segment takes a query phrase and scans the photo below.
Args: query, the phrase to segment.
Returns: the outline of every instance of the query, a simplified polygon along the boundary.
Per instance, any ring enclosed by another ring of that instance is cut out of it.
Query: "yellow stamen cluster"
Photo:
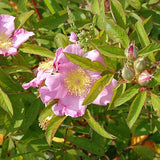
[[[5,32],[0,32],[0,49],[7,50],[12,46],[12,42],[10,40],[9,36],[4,33]]]
[[[47,59],[43,62],[42,62],[39,64],[40,70],[47,70],[53,68],[53,59],[51,60],[52,59]]]
[[[88,89],[91,85],[91,78],[83,69],[79,68],[74,68],[76,69],[72,69],[69,73],[66,74],[65,83],[65,87],[67,88],[71,95],[80,96],[81,96],[87,93]]]

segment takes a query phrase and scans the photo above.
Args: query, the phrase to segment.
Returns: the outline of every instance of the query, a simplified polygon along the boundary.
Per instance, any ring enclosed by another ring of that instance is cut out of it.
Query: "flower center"
[[[1,32],[0,33],[0,49],[7,50],[12,46],[12,42],[10,40],[9,35],[8,37],[5,33]]]
[[[71,95],[80,96],[84,95],[88,90],[88,89],[91,85],[91,81],[92,82],[90,77],[84,70],[80,68],[75,68],[77,69],[73,69],[68,73],[66,75],[65,82],[65,86],[71,94]]]
[[[42,62],[39,64],[40,70],[47,70],[53,68],[53,60],[49,59],[47,59],[43,62]]]

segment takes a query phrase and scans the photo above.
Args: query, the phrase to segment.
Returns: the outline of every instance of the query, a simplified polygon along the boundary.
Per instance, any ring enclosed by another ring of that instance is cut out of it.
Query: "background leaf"
[[[44,0],[45,3],[48,8],[53,15],[55,12],[54,8],[52,6],[51,0]]]
[[[4,93],[0,87],[0,105],[10,116],[11,118],[13,115],[13,110],[11,102],[9,98],[5,92]]]
[[[20,29],[25,23],[32,15],[34,12],[34,10],[30,10],[29,12],[26,12],[19,15],[15,20],[15,24],[17,29]]]
[[[127,0],[127,1],[129,4],[130,5],[134,8],[139,10],[141,8],[141,4],[140,0]]]
[[[120,27],[107,20],[105,22],[105,30],[106,32],[109,36],[110,37],[116,42],[120,42],[122,44],[123,48],[126,48],[128,46],[129,40],[127,33]]]
[[[151,93],[151,97],[152,105],[155,111],[157,112],[158,116],[160,116],[160,97],[156,96],[158,95],[152,94]]]
[[[160,50],[160,44],[156,43],[152,43],[150,44],[141,50],[140,50],[138,55],[141,56],[146,55],[150,53],[155,52]]]
[[[66,11],[63,11],[61,14],[60,12],[55,14],[48,17],[46,17],[37,23],[35,25],[36,28],[42,28],[51,29],[55,29],[60,25],[64,23],[66,22],[64,21],[66,21],[68,17],[66,13]]]
[[[115,139],[116,137],[105,131],[95,120],[91,115],[88,109],[87,109],[85,114],[84,117],[85,119],[88,123],[92,129],[102,136],[109,139]]]
[[[133,101],[130,108],[129,113],[127,118],[128,126],[131,128],[136,121],[140,113],[146,99],[146,92],[144,91],[142,92],[140,92]]]
[[[126,27],[126,19],[124,11],[121,4],[118,0],[111,0],[111,5],[110,3],[111,8],[111,12],[113,17],[114,17],[116,23],[121,27],[125,29]]]
[[[3,70],[9,74],[21,72],[27,72],[32,73],[31,69],[28,68],[28,67],[20,65],[14,65],[7,67],[3,69]]]
[[[23,44],[23,46],[22,44],[20,48],[19,48],[22,52],[32,54],[43,56],[43,57],[54,58],[54,53],[48,49],[46,48],[35,45],[27,44]]]

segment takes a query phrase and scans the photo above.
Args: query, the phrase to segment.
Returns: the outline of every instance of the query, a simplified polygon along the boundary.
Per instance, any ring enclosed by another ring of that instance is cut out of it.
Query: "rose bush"
[[[15,160],[24,159],[79,159],[98,159],[123,160],[127,159],[158,160],[160,155],[159,151],[160,147],[159,137],[160,95],[159,89],[160,77],[159,70],[160,66],[159,55],[160,50],[159,37],[159,0],[149,0],[145,1],[135,0],[119,1],[121,0],[98,0],[70,0],[58,1],[40,0],[24,1],[11,0],[7,1],[0,1],[0,136],[0,158],[6,160],[11,159]]]

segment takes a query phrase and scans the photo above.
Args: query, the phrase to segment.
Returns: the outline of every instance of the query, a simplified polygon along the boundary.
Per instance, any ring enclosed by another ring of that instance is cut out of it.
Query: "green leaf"
[[[58,35],[57,33],[54,39],[55,45],[56,43],[56,48],[65,48],[68,44],[69,46],[69,42],[68,37],[67,37],[63,34],[62,33],[58,33]]]
[[[159,97],[156,95],[152,93],[151,96],[152,105],[154,109],[154,110],[158,113],[156,114],[160,116],[160,97]]]
[[[127,0],[127,1],[129,4],[130,5],[134,8],[139,10],[141,8],[141,4],[140,0]]]
[[[116,137],[107,132],[100,126],[98,122],[95,121],[95,120],[90,113],[91,112],[87,109],[85,114],[84,117],[85,119],[88,123],[91,128],[100,135],[106,138],[111,139],[115,139]]]
[[[54,100],[48,104],[42,111],[40,114],[39,119],[40,124],[41,123],[49,116],[53,115],[52,107],[56,102],[57,104],[57,100]]]
[[[14,82],[12,80],[9,75],[0,68],[0,87],[1,87],[6,91],[13,92],[17,91],[21,91],[22,90],[22,86],[21,85]]]
[[[93,102],[105,87],[106,86],[110,83],[113,78],[113,75],[109,74],[107,74],[105,75],[96,81],[92,87],[89,93],[86,97],[84,101],[83,100],[83,105],[88,105]]]
[[[100,10],[99,1],[95,0],[91,0],[91,8],[93,13],[95,14],[99,14],[100,12]]]
[[[128,126],[131,128],[136,121],[140,113],[146,99],[146,95],[147,95],[145,91],[141,92],[136,96],[136,97],[132,103],[130,108],[129,113],[127,118]]]
[[[138,54],[139,56],[143,56],[153,52],[159,51],[160,49],[160,44],[156,43],[152,43],[150,44],[141,50],[140,50]]]
[[[105,2],[102,0],[100,2],[99,0],[99,14],[98,12],[96,16],[97,18],[97,22],[96,23],[99,29],[100,28],[102,31],[104,27],[105,17]],[[98,11],[98,10],[94,10],[94,12],[97,11]]]
[[[131,87],[124,92],[114,103],[116,107],[121,105],[128,101],[136,95],[139,91],[140,87],[138,86],[134,86],[132,87]]]
[[[3,141],[1,153],[1,158],[4,160],[6,160],[4,159],[8,156],[7,155],[9,148],[9,144],[10,138],[8,137],[6,137]]]
[[[102,147],[97,143],[96,143],[91,140],[87,138],[77,137],[69,136],[71,137],[67,136],[67,141],[69,141],[74,145],[77,147],[89,152],[97,155],[102,156],[105,154],[104,147]],[[87,158],[83,158],[81,159],[87,160]],[[69,160],[71,159],[67,159],[65,160]],[[80,159],[75,159],[78,160]]]
[[[14,65],[7,67],[3,69],[3,70],[9,74],[21,72],[27,72],[32,73],[31,69],[28,68],[28,67],[20,65]]]
[[[20,29],[24,24],[30,17],[34,12],[34,10],[31,10],[31,11],[23,13],[19,16],[16,18],[15,23],[17,29]]]
[[[46,138],[49,145],[51,145],[52,141],[52,139],[53,139],[55,134],[62,123],[66,118],[66,116],[58,116],[54,115],[52,119],[51,119],[47,129],[46,132]]]
[[[159,72],[154,75],[154,79],[159,82],[160,82],[160,72]]]
[[[142,23],[143,22],[138,21],[135,26],[136,26],[136,31],[138,35],[139,40],[141,44],[141,45],[143,48],[150,44],[150,42],[147,34]],[[150,53],[148,56],[149,59],[154,62],[156,61],[154,56],[153,53]]]
[[[19,49],[23,52],[26,53],[33,54],[41,56],[50,58],[54,58],[55,54],[53,52],[46,48],[38,46],[39,45],[25,44],[25,43],[22,45],[21,46]]]
[[[27,107],[27,111],[25,113],[23,122],[21,127],[23,131],[24,130],[27,130],[32,124],[36,119],[37,116],[41,105],[42,105],[42,103],[40,99],[35,99],[37,100],[33,101],[31,105]]]
[[[146,146],[138,145],[134,145],[136,146],[133,146],[134,151],[140,156],[141,156],[141,159],[144,160],[153,160],[155,157],[155,152],[153,150]]]
[[[121,85],[116,89],[114,89],[114,92],[111,100],[108,107],[108,110],[112,109],[116,106],[114,106],[114,102],[119,96],[120,98],[120,94],[121,96],[124,92],[126,88],[126,83],[124,83]]]
[[[0,105],[10,116],[11,118],[13,115],[13,110],[11,102],[9,98],[5,92],[4,93],[0,87]]]
[[[70,149],[65,151],[71,155],[73,155],[77,157],[75,158],[80,157],[84,157],[86,159],[84,160],[89,160],[88,156],[83,152],[84,151],[74,149]],[[77,137],[76,136],[76,138],[77,138]],[[67,158],[67,160],[68,160],[68,159]],[[77,160],[77,159],[76,158],[76,160]]]
[[[111,12],[114,19],[119,26],[125,29],[126,27],[126,19],[124,11],[121,4],[118,0],[111,0],[110,4],[111,8]]]
[[[142,47],[146,47],[145,46],[149,45],[150,42],[146,32],[142,23],[143,22],[138,21],[135,26],[136,27],[136,31],[138,35],[138,37]]]
[[[149,17],[145,19],[142,23],[147,34],[148,36],[153,27],[153,21],[152,23],[153,19],[152,21],[152,16],[149,16]],[[138,42],[138,36],[135,29],[134,29],[132,33],[130,35],[130,39],[133,41]]]
[[[117,58],[109,58],[108,56],[105,56],[103,57],[104,61],[105,65],[106,63],[107,69],[113,70],[111,71],[116,71],[118,66],[118,64],[119,62]]]
[[[148,4],[151,5],[152,5],[159,2],[159,0],[149,0]]]
[[[120,27],[107,20],[105,22],[105,30],[106,32],[109,36],[110,37],[116,42],[120,42],[125,49],[127,47],[129,43],[129,39],[127,33]]]
[[[99,62],[95,62],[90,60],[90,59],[83,57],[73,54],[68,53],[64,53],[67,59],[80,66],[83,68],[93,71],[98,71],[100,72],[105,70],[106,69],[104,65]]]
[[[153,27],[153,24],[152,15],[150,16],[143,21],[142,23],[147,34],[148,36],[151,31]]]
[[[124,54],[124,50],[120,48],[112,47],[114,46],[105,45],[103,46],[95,46],[98,51],[102,54],[108,57],[115,58],[126,58],[126,56]]]
[[[36,22],[35,26],[37,29],[40,28],[52,29],[56,29],[60,25],[66,22],[66,21],[68,17],[69,16],[65,13],[68,11],[64,11],[65,14],[62,13],[62,16],[59,11],[59,14],[57,13],[51,16],[47,17],[43,19],[37,23]]]
[[[44,0],[45,3],[48,8],[53,15],[55,12],[54,7],[53,9],[52,4],[50,0]]]

